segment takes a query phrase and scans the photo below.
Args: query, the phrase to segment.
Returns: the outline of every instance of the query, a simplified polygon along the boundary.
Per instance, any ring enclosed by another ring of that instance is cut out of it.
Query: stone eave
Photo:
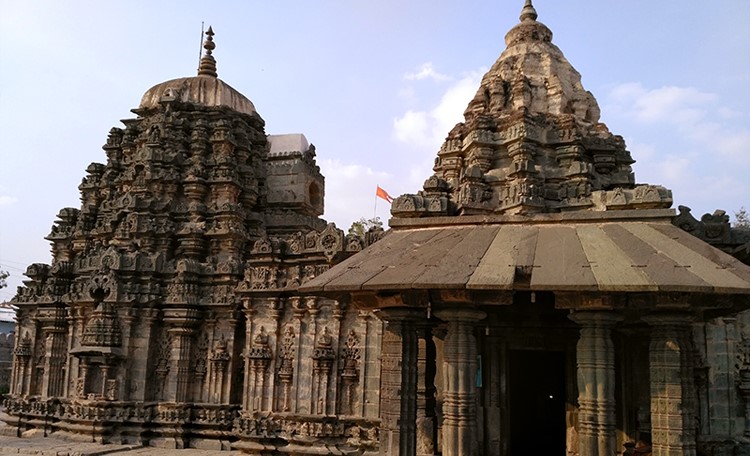
[[[541,213],[528,216],[520,215],[507,215],[503,214],[448,216],[408,218],[391,218],[388,223],[393,230],[413,228],[467,225],[510,224],[557,224],[569,222],[576,223],[597,223],[622,220],[639,221],[670,222],[675,216],[675,209],[653,209],[647,210],[635,209],[633,210],[592,211],[576,211],[552,213]]]
[[[124,357],[122,349],[119,347],[97,346],[80,346],[69,351],[72,355],[80,357],[85,356],[97,356],[113,358],[120,358]]]
[[[669,223],[674,213],[670,210],[635,211],[585,212],[523,216],[474,216],[392,220],[393,231],[382,240],[300,287],[301,293],[340,296],[352,294],[442,290],[582,292],[612,294],[654,293],[661,294],[731,295],[750,296],[750,267]]]

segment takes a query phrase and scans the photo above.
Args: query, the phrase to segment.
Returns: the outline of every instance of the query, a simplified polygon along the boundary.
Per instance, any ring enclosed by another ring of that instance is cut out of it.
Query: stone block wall
[[[735,317],[718,318],[696,325],[694,333],[697,351],[696,377],[699,397],[698,424],[701,437],[699,443],[700,450],[706,455],[723,454],[731,454],[739,448],[745,449],[748,445],[742,442],[750,436],[750,310],[739,314]]]

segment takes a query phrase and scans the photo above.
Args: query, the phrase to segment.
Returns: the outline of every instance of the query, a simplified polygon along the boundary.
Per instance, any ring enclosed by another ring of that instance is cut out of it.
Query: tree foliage
[[[735,221],[733,225],[734,228],[744,231],[750,231],[750,215],[747,210],[742,206],[735,214]]]
[[[7,284],[6,280],[9,276],[10,274],[6,271],[0,270],[0,289],[1,289],[7,286]]]
[[[363,217],[358,220],[352,223],[347,233],[351,235],[363,236],[370,229],[374,227],[383,228],[383,223],[379,217],[367,219]]]

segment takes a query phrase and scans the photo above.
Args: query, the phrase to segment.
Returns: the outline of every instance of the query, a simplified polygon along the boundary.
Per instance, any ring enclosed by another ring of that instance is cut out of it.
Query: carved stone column
[[[610,311],[576,311],[569,317],[581,326],[576,354],[577,358],[577,366],[580,437],[579,455],[586,456],[613,455],[617,453],[616,422],[615,408],[616,404],[615,389],[615,350],[611,335],[612,328],[622,318]]]
[[[252,362],[250,356],[252,352],[253,344],[253,335],[254,331],[253,318],[256,312],[252,306],[252,302],[250,298],[243,298],[243,311],[245,318],[245,346],[243,351],[244,365],[243,393],[242,394],[242,411],[246,412],[253,409],[253,402],[255,390],[255,378],[254,380],[255,371],[252,367]]]
[[[313,360],[313,390],[315,394],[313,396],[314,401],[311,413],[322,415],[327,414],[328,394],[328,386],[330,381],[331,369],[335,355],[332,347],[333,339],[329,334],[328,327],[325,327],[315,343],[315,348],[312,356]]]
[[[745,418],[743,435],[750,438],[750,339],[743,337],[737,344],[736,363],[738,388],[745,404]]]
[[[20,330],[16,338],[16,343],[13,352],[14,359],[10,393],[17,396],[21,396],[29,394],[29,387],[30,383],[27,379],[31,376],[28,374],[30,361],[32,356],[32,343],[27,332],[22,339]]]
[[[45,340],[43,341],[45,354],[44,361],[44,377],[42,380],[42,389],[41,394],[43,398],[52,397],[58,397],[63,396],[65,375],[65,367],[67,359],[67,337],[66,312],[63,307],[56,307],[52,308],[40,309],[39,318],[42,323],[42,333]]]
[[[692,367],[693,356],[690,330],[692,318],[689,314],[677,313],[651,315],[643,319],[651,325],[650,362],[652,444],[653,456],[694,456],[696,452],[696,434],[694,414],[695,404],[695,396]]]
[[[121,386],[124,391],[124,399],[130,400],[130,392],[133,373],[133,356],[131,355],[135,350],[135,339],[137,336],[137,330],[138,320],[137,316],[138,310],[130,308],[121,317],[124,327],[122,333],[123,338],[122,345],[124,348],[124,355],[126,359],[124,363],[124,369]]]
[[[248,386],[245,392],[245,412],[254,412],[265,410],[263,402],[266,383],[267,372],[273,356],[269,344],[269,337],[265,329],[262,325],[253,339],[252,347],[248,351],[247,357],[249,364],[249,379]]]
[[[198,320],[198,315],[196,309],[164,309],[164,321],[169,325],[167,329],[172,339],[171,356],[172,366],[176,367],[175,375],[170,375],[168,379],[166,400],[178,402],[188,402],[190,387],[190,359],[192,339],[194,332],[194,327]]]
[[[227,351],[227,341],[222,337],[215,345],[215,347],[209,359],[211,366],[211,375],[209,388],[211,393],[209,398],[210,402],[218,404],[226,403],[225,378],[227,373],[227,369],[230,359],[230,355]]]
[[[380,452],[381,456],[412,456],[416,454],[416,440],[415,436],[417,380],[417,334],[415,322],[421,315],[418,311],[406,308],[388,308],[378,311],[378,317],[387,322],[383,336],[381,353]]]
[[[487,316],[484,312],[470,308],[453,308],[436,311],[434,315],[447,322],[447,332],[444,344],[444,358],[443,373],[444,379],[442,441],[442,456],[472,456],[479,455],[477,432],[476,404],[477,396],[476,386],[477,364],[477,342],[474,333],[474,324]]]
[[[67,349],[69,354],[75,348],[75,344],[81,336],[84,323],[84,316],[80,306],[72,306],[68,308],[68,317],[66,318],[69,330],[67,336]],[[77,381],[77,376],[79,364],[79,358],[75,356],[71,356],[67,358],[66,369],[66,376],[64,383],[65,396],[70,397],[75,396],[75,385]]]
[[[158,357],[158,353],[153,353],[150,357],[139,358],[132,355],[129,361],[130,368],[126,377],[129,382],[126,390],[130,400],[140,401],[153,399],[155,396],[155,387],[150,389],[146,387],[149,383],[150,370],[158,367]],[[131,339],[135,345],[142,347],[150,347],[152,344],[157,345],[159,341],[157,329],[157,324],[160,314],[159,310],[152,308],[145,308],[140,311],[140,323],[136,323],[136,327],[131,334]],[[129,353],[135,353],[134,349]]]
[[[337,413],[343,415],[351,415],[355,414],[353,405],[354,399],[354,390],[356,385],[360,379],[360,369],[361,351],[359,345],[359,339],[355,331],[351,328],[341,350],[341,356],[343,365],[339,373],[339,377],[341,384],[341,397]],[[365,415],[363,410],[362,415]]]
[[[278,375],[281,386],[278,408],[279,411],[288,412],[292,410],[292,399],[291,395],[292,389],[292,385],[295,375],[294,361],[296,352],[295,341],[297,338],[293,325],[287,324],[282,335],[281,345],[279,355],[279,360]]]
[[[432,339],[432,326],[428,324],[427,320],[417,321],[418,341],[417,370],[418,368],[417,384],[416,439],[416,452],[418,456],[430,456],[435,454],[436,446],[436,422],[435,409],[436,401],[435,394],[436,390],[434,382],[435,372],[435,345]]]

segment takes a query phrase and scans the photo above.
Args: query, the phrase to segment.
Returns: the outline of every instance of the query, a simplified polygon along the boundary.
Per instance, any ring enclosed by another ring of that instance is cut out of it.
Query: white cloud
[[[747,204],[747,196],[750,192],[750,130],[743,121],[748,115],[723,105],[728,103],[715,94],[692,87],[666,87],[650,89],[639,83],[628,83],[616,86],[610,91],[604,113],[614,115],[620,125],[616,133],[638,132],[638,140],[628,140],[630,150],[638,162],[634,168],[638,181],[664,185],[673,190],[675,203],[693,207],[695,216],[722,207],[729,212]]]
[[[451,85],[443,94],[436,106],[428,110],[409,110],[401,116],[394,119],[393,125],[395,138],[400,141],[417,147],[430,148],[435,152],[449,132],[457,123],[463,120],[463,112],[474,95],[481,80],[483,69],[468,74]]]
[[[391,174],[360,165],[344,163],[336,159],[325,159],[318,162],[322,172],[326,177],[325,217],[328,221],[335,222],[338,227],[345,230],[350,226],[352,222],[362,217],[368,218],[372,217],[377,203],[377,215],[387,221],[390,207],[385,201],[376,201],[375,193],[377,184],[388,191],[394,197],[399,194],[396,187],[394,178]]]
[[[453,79],[450,76],[439,73],[433,68],[433,65],[430,61],[421,65],[417,71],[412,73],[407,73],[402,77],[406,80],[417,80],[432,79],[436,81],[445,81]]]
[[[631,156],[637,159],[639,163],[642,161],[649,162],[657,158],[657,149],[655,145],[648,143],[638,141],[637,139],[631,138],[627,144],[627,149],[631,152]]]
[[[616,86],[612,91],[610,96],[626,114],[641,122],[668,122],[676,124],[685,123],[694,123],[707,116],[710,106],[718,99],[715,94],[707,93],[691,87],[682,87],[668,86],[655,89],[648,89],[639,83],[627,83]]]
[[[0,207],[10,205],[15,203],[19,200],[15,197],[7,196],[4,196],[0,195]]]
[[[403,99],[409,102],[413,103],[417,101],[416,91],[415,93],[414,87],[411,86],[400,89],[398,92],[398,96]]]
[[[609,98],[614,112],[619,113],[639,124],[671,129],[673,135],[683,137],[691,141],[693,146],[698,146],[711,155],[717,154],[740,163],[750,164],[750,130],[732,119],[741,119],[742,114],[730,108],[719,105],[720,101],[718,95],[690,87],[680,87],[670,86],[654,89],[647,89],[640,83],[625,83],[614,87]]]
[[[402,117],[394,119],[394,130],[396,138],[401,142],[424,145],[433,143],[431,136],[431,126],[432,120],[429,113],[424,111],[418,111],[408,110]]]

